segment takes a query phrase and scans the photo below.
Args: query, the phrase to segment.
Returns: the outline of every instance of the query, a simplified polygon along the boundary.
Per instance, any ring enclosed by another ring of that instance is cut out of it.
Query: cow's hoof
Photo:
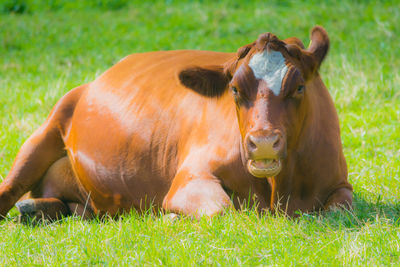
[[[27,215],[34,215],[36,212],[36,208],[35,201],[32,199],[28,199],[17,202],[15,205],[16,207],[22,216]]]

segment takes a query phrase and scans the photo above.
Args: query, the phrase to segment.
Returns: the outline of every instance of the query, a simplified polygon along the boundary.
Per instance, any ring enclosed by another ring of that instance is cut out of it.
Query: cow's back
[[[64,139],[75,172],[85,189],[91,192],[91,197],[96,207],[113,213],[118,208],[144,207],[151,203],[160,205],[179,166],[193,147],[197,147],[209,142],[210,134],[215,142],[228,136],[234,142],[240,138],[228,133],[236,130],[235,108],[231,97],[226,95],[218,99],[213,99],[202,96],[182,86],[176,74],[185,67],[195,65],[219,65],[229,60],[235,54],[200,51],[169,51],[167,52],[154,52],[132,55],[125,58],[91,83],[76,106],[69,133]]]

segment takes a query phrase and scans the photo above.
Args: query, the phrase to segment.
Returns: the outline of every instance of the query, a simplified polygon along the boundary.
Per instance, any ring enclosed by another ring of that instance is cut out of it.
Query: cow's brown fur
[[[241,203],[247,201],[261,209],[284,210],[291,216],[297,210],[306,212],[324,209],[339,205],[351,206],[352,188],[347,181],[347,167],[342,151],[338,118],[332,100],[317,71],[328,50],[329,40],[324,29],[316,26],[311,33],[312,45],[306,50],[296,37],[282,41],[272,34],[263,34],[253,43],[239,49],[237,53],[225,53],[202,51],[178,51],[154,52],[130,55],[90,83],[73,89],[56,104],[46,121],[22,146],[8,175],[0,186],[0,215],[4,216],[23,194],[31,190],[31,209],[45,213],[51,218],[75,213],[88,217],[96,213],[114,215],[133,208],[142,210],[150,206],[197,217],[204,215],[213,216],[231,205],[239,208]],[[279,50],[285,58],[289,70],[283,82],[280,96],[273,95],[264,81],[257,80],[248,65],[251,56],[265,49]],[[268,147],[271,133],[277,138],[265,158],[273,157],[282,160],[282,170],[274,177],[256,178],[249,173],[245,162],[255,156],[249,136],[256,136]],[[299,85],[305,85],[305,92],[297,93]],[[234,98],[229,88],[239,91]]]

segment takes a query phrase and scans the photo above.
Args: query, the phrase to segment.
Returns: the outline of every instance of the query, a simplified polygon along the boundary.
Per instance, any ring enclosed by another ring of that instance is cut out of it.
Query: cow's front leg
[[[324,208],[325,210],[329,210],[337,208],[351,209],[352,205],[352,192],[349,188],[345,188],[343,187],[334,191],[329,197],[325,203]]]
[[[204,216],[211,216],[222,213],[228,207],[232,205],[232,203],[229,197],[223,189],[219,181],[215,176],[206,173],[195,175],[189,171],[183,170],[178,173],[174,178],[170,189],[163,201],[163,208],[170,212],[182,214],[198,218]]]

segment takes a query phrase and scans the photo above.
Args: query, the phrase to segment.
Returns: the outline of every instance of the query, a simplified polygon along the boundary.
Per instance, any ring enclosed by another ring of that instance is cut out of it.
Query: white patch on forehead
[[[252,70],[254,74],[257,79],[263,79],[267,83],[268,87],[272,90],[275,95],[279,95],[280,93],[283,79],[285,76],[288,69],[285,63],[285,59],[281,53],[282,52],[272,50],[268,51],[265,50],[261,53],[257,53],[250,59],[249,66]]]

